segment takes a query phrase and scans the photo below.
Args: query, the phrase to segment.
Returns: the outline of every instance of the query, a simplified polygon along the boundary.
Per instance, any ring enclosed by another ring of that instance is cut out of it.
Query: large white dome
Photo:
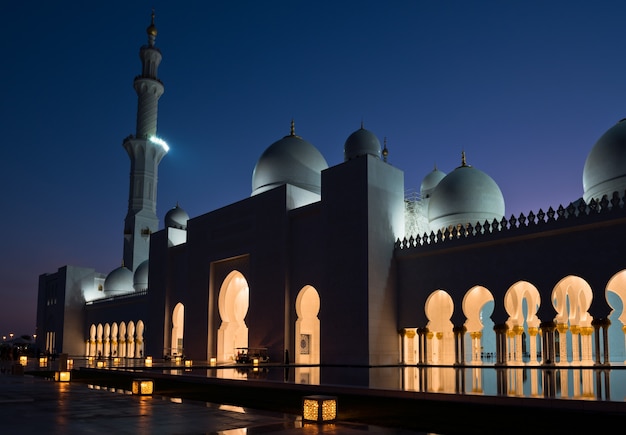
[[[252,196],[285,184],[290,184],[317,194],[321,194],[321,171],[328,168],[326,160],[318,150],[310,143],[295,135],[292,122],[291,134],[270,145],[260,157],[254,169],[252,180]]]
[[[595,144],[588,155],[584,165],[583,176],[583,188],[584,192],[583,197],[587,203],[593,199],[600,199],[605,195],[611,198],[613,192],[618,191],[621,196],[626,188],[626,120],[622,119],[602,135]]]
[[[362,124],[360,129],[352,133],[347,139],[344,145],[344,161],[346,161],[359,156],[369,154],[380,158],[381,154],[381,148],[379,139],[370,131],[363,128]]]
[[[435,231],[452,226],[469,224],[474,225],[478,223],[483,224],[485,220],[490,222],[494,219],[500,220],[504,217],[505,211],[504,199],[500,189],[493,179],[483,172],[467,165],[463,160],[463,164],[447,175],[440,181],[432,192],[428,208],[428,216],[431,230]]]
[[[108,274],[104,282],[104,291],[107,296],[118,294],[129,293],[134,291],[133,284],[133,272],[124,266],[115,269]]]

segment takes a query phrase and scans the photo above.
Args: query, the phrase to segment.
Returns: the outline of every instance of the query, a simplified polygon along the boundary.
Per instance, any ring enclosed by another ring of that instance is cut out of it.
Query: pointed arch
[[[483,319],[489,317],[493,311],[493,305],[494,299],[493,295],[486,287],[480,286],[473,286],[465,295],[462,302],[462,309],[466,318],[465,327],[468,333],[471,343],[470,350],[471,348],[470,362],[473,364],[481,364],[485,353],[483,341],[484,329],[484,323]],[[494,331],[487,331],[492,335]],[[494,342],[494,351],[495,349],[495,340]]]
[[[218,299],[218,309],[221,321],[220,325],[217,332],[217,360],[224,362],[229,362],[234,361],[236,347],[248,347],[248,328],[245,321],[249,306],[249,289],[247,281],[241,272],[234,270],[227,275],[220,288]]]
[[[428,322],[427,327],[429,331],[428,338],[431,342],[429,348],[428,363],[452,364],[456,361],[454,352],[455,346],[453,328],[451,318],[454,311],[454,304],[451,296],[446,291],[439,289],[430,294],[425,303],[425,311]]]
[[[172,356],[184,355],[184,324],[185,308],[183,304],[179,302],[175,306],[172,313],[171,345],[169,353]]]
[[[541,302],[541,298],[538,289],[531,283],[527,281],[519,281],[510,286],[505,294],[504,301],[505,310],[509,316],[506,322],[508,328],[506,340],[507,343],[505,351],[506,361],[514,362],[518,364],[523,364],[525,358],[532,364],[537,364],[538,351],[541,347],[537,340],[540,339],[539,331],[540,319],[536,316]]]
[[[318,317],[320,306],[320,299],[319,294],[315,288],[309,285],[305,285],[297,295],[295,307],[297,316],[295,327],[295,347],[296,351],[295,360],[296,364],[320,364],[320,321]]]

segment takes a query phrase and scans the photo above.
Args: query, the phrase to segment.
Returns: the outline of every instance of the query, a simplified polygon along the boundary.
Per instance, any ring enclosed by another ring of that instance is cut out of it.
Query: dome
[[[135,271],[133,281],[133,287],[135,291],[146,290],[148,287],[149,260],[145,260],[139,265]]]
[[[380,158],[381,154],[381,149],[380,142],[375,134],[374,134],[368,130],[364,129],[362,124],[360,129],[352,133],[347,139],[344,145],[344,161],[346,161],[362,155],[370,154]]]
[[[175,228],[186,230],[187,228],[187,222],[189,219],[189,215],[177,204],[176,206],[168,211],[165,216],[165,226]]]
[[[124,266],[122,266],[109,273],[104,282],[104,293],[117,294],[133,292],[133,272]]]
[[[289,184],[317,194],[321,194],[321,171],[328,168],[326,160],[318,150],[310,143],[295,135],[292,121],[291,134],[275,142],[266,149],[259,159],[254,169],[252,180],[252,196],[285,184]]]
[[[428,209],[428,216],[431,230],[435,231],[439,229],[460,224],[472,224],[490,222],[494,219],[500,220],[504,217],[505,211],[504,199],[500,189],[493,179],[483,172],[470,166],[466,165],[463,157],[463,164],[442,179],[432,192]]]
[[[618,191],[621,196],[626,188],[626,119],[622,119],[602,135],[595,144],[588,155],[584,165],[583,176],[583,198],[587,203],[593,199],[600,199],[606,194],[610,199],[614,191]]]
[[[428,198],[431,196],[432,192],[439,183],[447,174],[439,170],[435,167],[431,172],[426,175],[422,181],[420,188],[420,194],[422,198]]]

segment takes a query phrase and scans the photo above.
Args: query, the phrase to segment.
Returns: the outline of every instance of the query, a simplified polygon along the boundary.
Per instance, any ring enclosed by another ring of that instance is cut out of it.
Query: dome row
[[[436,168],[424,177],[420,187],[421,198],[428,201],[428,219],[431,229],[446,228],[453,225],[498,220],[505,216],[505,202],[500,188],[489,175],[465,163],[464,153],[461,165],[448,174]],[[293,120],[290,134],[270,145],[259,158],[252,175],[252,195],[256,195],[284,184],[290,184],[317,194],[321,194],[321,172],[329,167],[326,160],[316,147],[295,134]],[[622,119],[602,135],[592,148],[585,162],[583,173],[583,198],[586,202],[626,190],[626,119]],[[146,289],[148,284],[148,259],[138,266],[134,273],[124,266],[115,269],[105,279],[104,290],[107,295],[121,294]],[[349,136],[344,145],[344,162],[364,155],[381,156],[380,142],[376,135],[362,127]],[[190,217],[178,204],[165,215],[165,226],[185,230]]]

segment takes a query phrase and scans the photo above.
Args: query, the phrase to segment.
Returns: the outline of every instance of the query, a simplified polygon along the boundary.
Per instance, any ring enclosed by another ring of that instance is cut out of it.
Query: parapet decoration
[[[527,216],[521,213],[517,219],[514,215],[509,219],[503,218],[499,221],[495,219],[490,222],[460,225],[428,234],[406,237],[401,240],[397,239],[395,249],[407,249],[439,243],[446,243],[454,240],[485,237],[493,234],[513,235],[515,231],[534,229],[546,229],[542,226],[552,223],[556,224],[571,225],[575,223],[579,223],[598,215],[625,214],[626,191],[621,197],[618,192],[614,192],[610,200],[606,195],[599,201],[592,199],[588,204],[581,198],[577,204],[571,203],[567,207],[559,206],[556,212],[551,206],[546,213],[541,208],[536,215],[532,210]]]

